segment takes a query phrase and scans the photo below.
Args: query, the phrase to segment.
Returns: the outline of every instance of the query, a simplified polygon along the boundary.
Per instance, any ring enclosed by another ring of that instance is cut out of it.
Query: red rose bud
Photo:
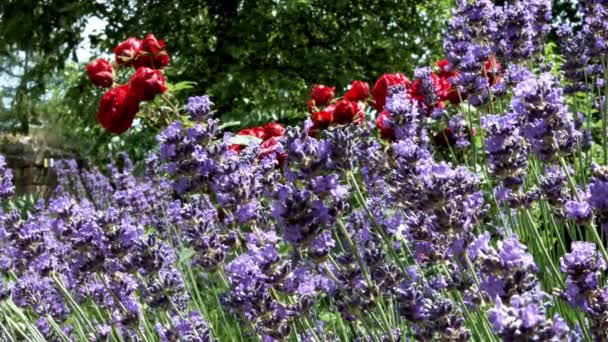
[[[282,124],[274,122],[272,122],[265,125],[264,128],[267,139],[274,137],[280,137],[284,135],[285,131],[285,126]]]
[[[139,103],[131,93],[131,88],[127,85],[122,85],[107,91],[101,98],[97,115],[97,119],[108,132],[119,134],[123,133],[130,128],[137,112],[139,109]]]
[[[404,75],[400,73],[396,73],[394,74],[385,74],[380,77],[376,82],[372,90],[372,97],[374,101],[374,105],[373,106],[377,111],[381,111],[383,109],[386,102],[386,98],[388,93],[388,87],[396,85],[403,85],[407,87],[410,85],[409,79]]]
[[[394,130],[391,126],[389,120],[390,122],[390,114],[387,109],[383,109],[379,114],[376,120],[376,125],[380,132],[381,138],[388,140],[395,140],[395,134]]]
[[[116,46],[114,50],[115,57],[117,64],[122,65],[130,65],[131,63],[140,51],[141,47],[141,43],[140,39],[134,37],[130,37],[125,41]]]
[[[165,78],[160,70],[152,69],[146,67],[142,67],[137,69],[136,73],[131,78],[129,81],[131,87],[134,95],[141,101],[148,101],[153,100],[156,95],[164,92],[168,89],[165,84]]]
[[[325,129],[330,126],[333,120],[333,112],[323,111],[319,111],[312,114],[312,120],[314,125],[314,129]]]
[[[362,120],[361,115],[363,108],[363,106],[356,102],[354,102],[344,99],[342,99],[336,103],[333,119],[334,124],[346,124],[354,121],[358,121]]]
[[[157,40],[153,34],[148,34],[142,42],[140,50],[134,62],[133,63],[136,68],[143,67],[143,66],[156,69],[160,69],[168,65],[170,59],[165,49],[166,49],[165,44],[163,40]]]
[[[266,140],[267,139],[266,132],[264,128],[264,127],[259,126],[257,127],[247,128],[242,130],[237,133],[237,135],[243,135],[252,136],[258,138],[262,140]]]
[[[351,87],[344,97],[345,99],[356,102],[366,100],[369,96],[370,92],[368,83],[360,80],[355,80],[351,83]]]
[[[330,87],[323,85],[316,85],[312,90],[311,94],[311,98],[314,102],[317,107],[327,105],[334,97],[334,93],[335,87]]]
[[[111,63],[105,59],[98,59],[91,62],[86,66],[86,70],[89,78],[93,84],[100,87],[107,88],[111,87],[114,82],[114,73],[113,68]]]

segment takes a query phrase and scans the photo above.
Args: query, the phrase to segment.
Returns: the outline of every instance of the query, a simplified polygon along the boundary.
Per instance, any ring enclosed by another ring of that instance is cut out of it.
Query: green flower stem
[[[374,288],[369,271],[360,254],[360,252],[356,245],[353,242],[346,228],[339,217],[337,220],[338,227],[339,227],[356,259],[365,277],[371,292]],[[395,342],[391,332],[391,328],[388,322],[387,316],[383,309],[383,305],[379,302],[376,303],[380,311],[382,318],[386,331],[390,338],[391,342]]]

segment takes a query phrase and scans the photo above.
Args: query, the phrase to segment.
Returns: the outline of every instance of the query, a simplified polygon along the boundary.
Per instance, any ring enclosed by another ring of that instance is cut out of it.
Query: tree
[[[173,61],[167,72],[172,81],[192,80],[198,83],[193,93],[210,93],[224,118],[241,120],[245,124],[251,124],[272,118],[287,121],[303,116],[309,88],[315,83],[323,83],[343,88],[353,79],[362,79],[372,82],[383,73],[398,71],[410,72],[418,65],[428,63],[440,57],[441,34],[450,1],[424,2],[409,0],[300,0],[296,1],[210,0],[110,0],[102,16],[110,23],[105,31],[108,39],[98,42],[107,49],[129,36],[142,36],[150,31],[166,41]]]
[[[47,0],[43,1],[25,0],[5,0],[0,3],[0,74],[3,79],[7,80],[2,90],[3,100],[11,104],[10,117],[5,119],[13,119],[17,121],[17,130],[27,133],[30,121],[35,118],[35,104],[45,92],[47,80],[55,72],[62,69],[66,61],[75,58],[75,50],[82,39],[81,35],[88,16],[100,5],[93,0],[78,1],[68,0]]]

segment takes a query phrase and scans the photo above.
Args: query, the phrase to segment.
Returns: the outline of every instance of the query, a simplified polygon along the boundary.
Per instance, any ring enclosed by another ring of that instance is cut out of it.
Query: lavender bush
[[[138,173],[126,154],[106,167],[107,172],[80,168],[72,161],[58,164],[59,186],[50,198],[40,201],[25,214],[9,205],[13,191],[11,172],[0,157],[0,265],[0,341],[392,341],[556,341],[608,341],[608,290],[606,283],[608,216],[608,161],[606,87],[607,4],[598,0],[581,1],[582,27],[558,26],[562,57],[544,56],[544,42],[551,29],[551,1],[536,0],[508,1],[499,6],[489,0],[459,1],[444,42],[446,58],[434,68],[419,68],[412,83],[403,74],[384,74],[371,91],[375,103],[385,103],[379,112],[368,107],[369,86],[357,80],[342,99],[334,99],[334,88],[316,86],[309,105],[313,116],[299,127],[286,127],[273,123],[232,134],[222,132],[209,96],[191,97],[177,119],[158,135],[159,151],[151,153]],[[380,132],[366,120],[375,117]]]

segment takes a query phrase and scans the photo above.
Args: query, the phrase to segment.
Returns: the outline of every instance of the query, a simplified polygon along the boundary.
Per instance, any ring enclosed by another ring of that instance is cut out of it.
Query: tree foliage
[[[439,57],[441,42],[440,36],[449,3],[444,1],[430,2],[387,0],[340,0],[334,1],[312,0],[284,1],[210,0],[188,1],[111,0],[102,15],[110,22],[105,32],[108,38],[98,43],[108,49],[129,35],[143,35],[150,31],[165,39],[173,59],[172,66],[167,72],[172,81],[191,80],[198,83],[193,92],[211,94],[217,103],[223,104],[217,109],[225,118],[241,120],[245,124],[251,124],[272,118],[284,121],[303,115],[310,86],[315,82],[344,87],[353,79],[363,79],[371,82],[382,73],[397,70],[408,72],[418,65]]]
[[[100,9],[100,5],[94,0],[77,1],[69,0],[47,0],[43,1],[25,0],[2,0],[0,4],[0,75],[3,79],[2,100],[10,104],[11,111],[3,111],[2,121],[13,121],[18,130],[27,132],[30,121],[36,119],[36,101],[45,94],[47,83],[54,74],[62,69],[67,61],[75,59],[75,49],[82,40],[82,34],[89,15]]]

